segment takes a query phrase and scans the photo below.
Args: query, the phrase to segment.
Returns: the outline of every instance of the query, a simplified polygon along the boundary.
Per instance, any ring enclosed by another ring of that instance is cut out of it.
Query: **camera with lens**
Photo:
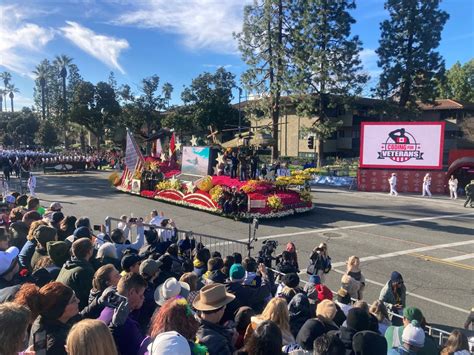
[[[261,250],[258,253],[258,263],[263,263],[267,267],[271,268],[272,260],[277,260],[272,254],[274,253],[278,246],[278,242],[274,240],[265,240],[263,243]]]

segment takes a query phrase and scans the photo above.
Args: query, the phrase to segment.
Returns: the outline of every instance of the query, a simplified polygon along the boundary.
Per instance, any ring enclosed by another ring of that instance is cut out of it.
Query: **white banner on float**
[[[419,169],[442,169],[442,165],[445,122],[361,122],[360,168],[367,168]]]

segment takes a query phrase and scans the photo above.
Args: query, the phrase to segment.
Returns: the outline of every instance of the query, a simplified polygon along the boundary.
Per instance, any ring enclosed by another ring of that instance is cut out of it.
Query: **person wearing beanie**
[[[326,285],[320,284],[318,285],[316,285],[315,289],[316,289],[318,301],[320,302],[326,299],[331,300],[333,299],[333,295],[331,291]]]
[[[138,255],[133,253],[130,253],[123,256],[121,262],[122,271],[121,275],[123,276],[127,273],[139,273],[140,263],[141,263],[141,259]]]
[[[25,244],[27,240],[28,230],[29,232],[29,226],[25,223],[21,221],[18,221],[11,224],[10,224],[9,228],[11,237],[11,241],[10,242],[11,246],[16,246],[20,251]]]
[[[49,221],[52,227],[59,229],[60,222],[64,219],[64,215],[61,211],[52,213],[51,217]]]
[[[89,238],[89,240],[92,236],[92,233],[90,229],[89,228],[85,226],[81,226],[81,227],[75,229],[75,230],[73,233],[73,239],[74,241],[79,239],[82,238]]]
[[[310,303],[314,305],[318,300],[318,294],[316,290],[316,285],[320,284],[321,280],[319,276],[317,275],[311,275],[309,278],[309,282],[305,284],[303,290],[307,295],[310,302]]]
[[[35,314],[39,314],[31,328],[29,342],[29,346],[34,345],[35,339],[41,334],[46,332],[46,355],[67,355],[65,347],[67,336],[72,325],[70,320],[78,315],[78,300],[73,290],[60,282],[51,282],[40,288],[34,285],[30,284],[25,292],[25,298],[28,306],[35,309],[29,309]]]
[[[136,319],[140,325],[141,330],[145,334],[148,329],[149,324],[154,312],[157,307],[157,303],[155,301],[154,294],[155,290],[154,281],[159,275],[160,271],[161,262],[156,260],[150,259],[146,259],[140,263],[139,268],[139,273],[147,283],[147,286],[144,293],[144,300],[143,305],[138,313]]]
[[[304,293],[297,293],[288,304],[290,329],[292,335],[296,338],[300,329],[307,320],[311,318],[312,315],[309,301],[307,297]]]
[[[52,227],[45,226],[41,226],[36,229],[34,236],[36,243],[36,248],[31,260],[30,266],[32,270],[40,258],[47,255],[47,243],[56,240],[56,229]]]
[[[389,349],[402,348],[402,339],[404,328],[414,321],[417,321],[420,325],[424,323],[425,319],[420,309],[413,307],[406,307],[403,312],[403,326],[389,326],[385,332],[385,336]],[[438,346],[435,341],[432,337],[427,335],[425,339],[424,345],[419,349],[417,354],[422,355],[437,354],[439,350]]]
[[[424,347],[425,339],[425,333],[420,324],[417,320],[412,320],[409,324],[405,326],[402,336],[402,345],[397,348],[393,348],[389,350],[387,354],[390,355],[404,354],[405,355],[419,354],[419,351]]]
[[[352,308],[348,313],[346,321],[346,326],[342,326],[337,334],[343,343],[346,349],[346,354],[353,354],[353,350],[352,345],[354,335],[359,332],[369,330],[369,313],[365,310],[361,308]]]
[[[258,267],[258,272],[262,279],[262,284],[258,287],[243,285],[242,282],[245,276],[245,271],[241,264],[233,264],[229,271],[229,279],[225,286],[227,291],[235,296],[235,299],[230,303],[226,307],[223,318],[223,322],[233,319],[235,313],[240,307],[245,306],[251,307],[256,313],[260,313],[263,309],[265,301],[271,296],[270,284],[267,271],[265,265],[261,264]]]
[[[386,340],[383,336],[378,333],[371,331],[360,331],[354,335],[353,340],[353,347],[354,355],[362,355],[383,354],[387,354],[387,344]]]
[[[315,339],[330,331],[336,331],[340,328],[335,324],[334,320],[337,310],[333,301],[329,300],[324,300],[318,304],[316,311],[316,317],[307,320],[303,325],[299,331],[296,338],[296,342],[301,345],[302,348],[307,351],[312,351],[314,342]]]
[[[72,257],[63,266],[57,278],[58,281],[70,287],[76,294],[80,301],[79,306],[81,310],[88,305],[88,299],[90,291],[92,287],[92,282],[95,271],[89,261],[93,254],[93,245],[91,240],[86,238],[77,239],[72,245],[71,252]]]
[[[406,289],[402,275],[398,271],[393,271],[389,280],[382,289],[379,296],[379,300],[382,301],[390,307],[393,312],[400,314],[401,310],[406,307]]]
[[[70,252],[69,254],[70,249],[69,245],[65,242],[61,241],[51,241],[46,243],[46,247],[48,255],[57,267],[61,268],[66,261],[70,258]]]

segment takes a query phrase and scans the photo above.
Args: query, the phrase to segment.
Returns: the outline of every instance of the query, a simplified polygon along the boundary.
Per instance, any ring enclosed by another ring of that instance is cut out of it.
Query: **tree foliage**
[[[441,80],[444,73],[444,61],[439,53],[435,50],[440,42],[442,30],[449,16],[445,11],[439,9],[440,0],[425,1],[421,0],[386,0],[385,9],[389,11],[390,18],[381,23],[381,37],[379,43],[379,47],[376,52],[379,56],[378,64],[382,71],[376,92],[382,99],[393,98],[397,99],[400,108],[415,107],[417,99],[430,104],[436,97],[436,84]]]
[[[36,133],[35,139],[36,143],[40,145],[45,148],[49,149],[54,147],[58,145],[59,141],[56,128],[49,120],[45,120],[40,123],[38,131]]]
[[[445,78],[439,86],[439,98],[454,99],[467,102],[474,102],[474,59],[472,59],[463,65],[458,61],[446,72]]]
[[[30,109],[25,107],[21,111],[13,112],[4,112],[0,113],[0,130],[3,134],[3,140],[5,145],[12,145],[16,147],[33,146],[34,144],[35,133],[37,132],[39,126],[39,122],[35,116],[34,112]],[[7,144],[9,140],[13,144]],[[7,143],[4,142],[6,138]]]

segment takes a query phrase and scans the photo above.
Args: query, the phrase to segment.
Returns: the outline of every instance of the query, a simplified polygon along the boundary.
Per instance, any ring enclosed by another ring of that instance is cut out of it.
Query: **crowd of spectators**
[[[116,229],[108,230],[103,225],[93,226],[89,218],[68,215],[59,202],[52,203],[41,215],[39,198],[13,194],[5,197],[0,214],[0,354],[10,355],[19,353],[56,355],[67,354],[129,355],[142,354],[208,354],[213,355],[240,354],[342,354],[469,354],[468,340],[462,332],[455,330],[441,349],[426,331],[427,321],[420,309],[407,305],[404,281],[401,274],[394,271],[380,293],[380,298],[369,305],[363,298],[366,285],[359,258],[351,255],[347,261],[347,272],[342,276],[340,289],[334,295],[325,284],[325,277],[331,270],[331,259],[326,243],[319,244],[307,258],[309,282],[301,288],[300,267],[307,260],[298,254],[294,243],[288,243],[278,260],[275,273],[258,260],[237,253],[222,255],[186,236],[178,240],[175,223],[157,211],[152,212],[145,227],[143,219],[123,216]],[[390,317],[388,310],[400,314],[402,318]]]

